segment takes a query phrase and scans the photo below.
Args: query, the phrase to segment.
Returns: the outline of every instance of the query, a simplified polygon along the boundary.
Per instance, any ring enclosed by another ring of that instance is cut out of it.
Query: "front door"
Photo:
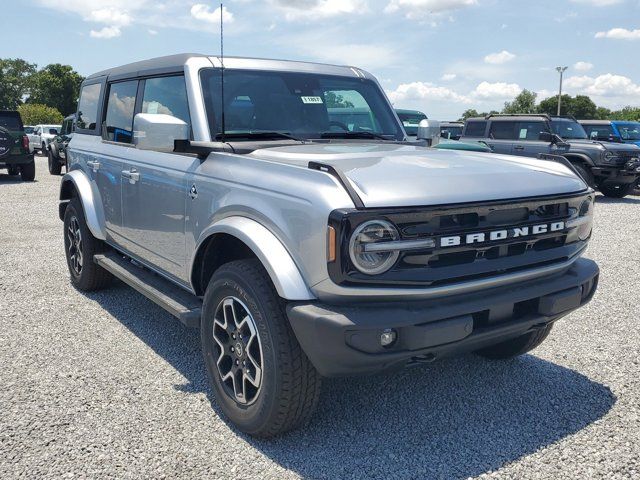
[[[550,132],[545,122],[532,120],[533,121],[524,121],[516,122],[515,129],[515,135],[516,139],[513,145],[513,154],[517,155],[537,158],[540,153],[551,153],[553,147],[550,143],[539,139],[541,132]]]

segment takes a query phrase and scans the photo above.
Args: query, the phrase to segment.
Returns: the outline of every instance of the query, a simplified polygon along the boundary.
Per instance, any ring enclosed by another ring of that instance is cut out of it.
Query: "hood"
[[[624,151],[635,152],[639,151],[637,145],[629,143],[607,142],[597,141],[585,139],[583,140],[576,140],[572,139],[567,141],[572,145],[576,145],[582,147],[587,146],[591,146],[594,148],[599,149],[603,148],[612,151]]]
[[[393,144],[338,143],[334,144],[309,144],[255,150],[250,155],[261,159],[283,163],[305,166],[311,161],[319,162],[331,165],[343,172],[359,195],[366,207],[385,207],[420,206],[498,200],[579,192],[585,190],[586,184],[564,165],[552,161],[476,152],[448,150]]]

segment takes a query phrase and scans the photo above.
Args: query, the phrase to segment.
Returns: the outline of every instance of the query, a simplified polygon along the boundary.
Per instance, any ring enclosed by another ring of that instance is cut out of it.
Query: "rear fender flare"
[[[62,178],[59,197],[60,203],[59,215],[62,220],[64,217],[64,212],[69,201],[72,197],[75,191],[82,205],[87,225],[94,237],[101,240],[106,240],[105,232],[103,227],[104,223],[104,217],[101,206],[96,200],[96,195],[92,187],[91,182],[85,173],[81,170],[74,170],[65,174]]]

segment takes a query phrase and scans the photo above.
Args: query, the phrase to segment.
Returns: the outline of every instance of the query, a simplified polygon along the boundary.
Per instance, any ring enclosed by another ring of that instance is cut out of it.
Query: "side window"
[[[518,140],[525,140],[529,141],[534,140],[539,140],[539,136],[541,132],[547,132],[549,131],[544,122],[534,121],[529,122],[518,122],[516,125],[516,132]]]
[[[609,125],[583,125],[584,128],[589,138],[591,138],[593,133],[595,132],[595,137],[598,139],[608,139],[610,135],[614,135],[613,128]]]
[[[489,136],[490,138],[498,140],[512,140],[516,138],[515,133],[515,128],[516,122],[508,121],[500,121],[496,122],[492,122],[491,124]]]
[[[96,128],[96,126],[101,89],[101,84],[94,84],[90,85],[82,86],[78,108],[77,128],[92,130]]]
[[[165,77],[146,79],[144,87],[143,100],[141,113],[154,114],[164,114],[176,117],[191,125],[185,81],[184,76],[173,76],[169,77]]]
[[[464,135],[472,137],[485,137],[485,132],[487,121],[467,121],[465,127],[465,131]]]
[[[103,137],[107,140],[123,143],[131,143],[133,138],[133,120],[138,80],[115,83],[110,85],[104,126]]]

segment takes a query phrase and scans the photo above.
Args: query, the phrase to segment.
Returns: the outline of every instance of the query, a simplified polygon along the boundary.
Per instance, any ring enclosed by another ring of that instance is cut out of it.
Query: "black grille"
[[[332,214],[331,221],[338,230],[342,241],[339,247],[339,261],[329,265],[329,273],[335,282],[343,284],[372,284],[439,285],[490,276],[564,261],[573,255],[584,246],[567,228],[534,235],[510,237],[500,240],[450,246],[441,246],[440,238],[451,236],[466,238],[467,234],[484,233],[487,239],[491,231],[528,227],[565,221],[578,210],[586,195],[570,196],[508,202],[494,202],[477,205],[465,205],[449,207],[430,207],[410,209],[362,211],[339,211]],[[396,225],[403,240],[417,240],[423,238],[435,238],[438,246],[434,248],[406,251],[402,252],[395,266],[386,273],[375,276],[364,275],[351,265],[348,253],[348,241],[354,229],[362,222],[372,218],[384,218]]]

